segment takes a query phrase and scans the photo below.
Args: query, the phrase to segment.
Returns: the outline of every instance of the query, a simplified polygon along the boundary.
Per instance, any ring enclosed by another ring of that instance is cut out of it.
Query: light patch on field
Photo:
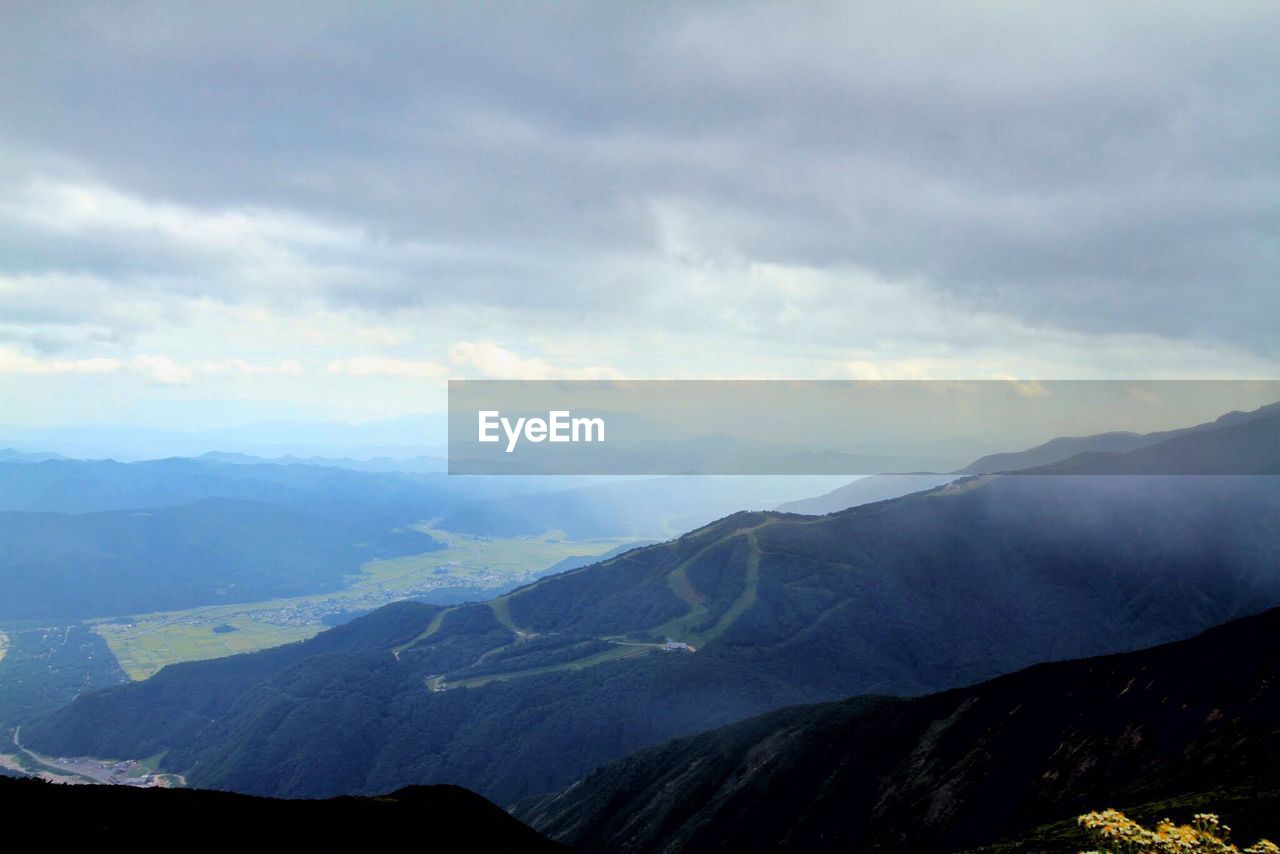
[[[7,654],[9,642],[8,637],[5,633],[0,632],[0,662],[4,659]]]
[[[337,592],[251,603],[223,605],[91,622],[131,679],[143,680],[169,664],[255,651],[310,638],[324,628],[324,617],[344,612],[369,610],[394,601],[452,589],[496,590],[531,581],[545,574],[548,568],[567,557],[599,555],[631,541],[619,538],[566,543],[553,533],[539,537],[495,538],[459,534],[424,526],[420,529],[448,545],[445,550],[367,563]]]
[[[145,679],[168,664],[216,658],[238,653],[254,651],[310,638],[322,629],[323,625],[285,626],[264,622],[245,610],[254,606],[241,605],[141,616],[127,622],[101,623],[93,627],[104,639],[120,664],[132,680]],[[212,628],[226,624],[236,627],[235,633],[215,633]]]

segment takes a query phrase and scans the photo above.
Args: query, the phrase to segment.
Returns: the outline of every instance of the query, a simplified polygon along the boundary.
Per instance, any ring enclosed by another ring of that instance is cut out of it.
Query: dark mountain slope
[[[72,705],[76,714],[58,714],[53,719],[52,733],[38,735],[49,719],[23,727],[23,744],[49,743],[51,735],[68,744],[91,744],[96,755],[115,757],[151,755],[198,738],[214,722],[231,714],[237,703],[256,688],[301,668],[335,674],[346,668],[357,670],[373,659],[391,658],[386,651],[415,638],[442,609],[413,601],[387,605],[366,616],[324,632],[308,640],[256,652],[226,657],[215,668],[202,661],[167,666],[150,679],[82,695]]]
[[[565,791],[524,802],[515,813],[552,837],[584,851],[687,851],[756,848],[841,848],[872,851],[950,851],[986,843],[1101,806],[1140,803],[1224,787],[1280,784],[1280,609],[1209,631],[1195,639],[1134,653],[1045,665],[964,689],[914,699],[866,698],[785,710],[660,746],[607,765]],[[1280,814],[1256,832],[1280,836]]]
[[[1019,475],[972,478],[945,488],[818,518],[741,512],[674,540],[540,581],[487,604],[461,606],[436,615],[411,639],[359,657],[312,656],[277,670],[229,699],[214,715],[190,712],[180,693],[157,702],[149,682],[84,697],[23,733],[31,746],[46,753],[143,757],[168,749],[164,764],[200,785],[268,794],[307,795],[385,791],[409,782],[456,781],[505,803],[567,784],[602,762],[638,748],[787,705],[866,693],[915,694],[968,684],[1041,661],[1101,654],[1174,640],[1280,603],[1280,479],[1269,477],[1096,477]],[[219,683],[228,659],[194,664],[185,673],[194,685]],[[166,721],[186,715],[206,724],[174,732]],[[666,639],[691,645],[696,651],[663,648]]]
[[[209,499],[191,505],[144,510],[78,514],[0,512],[0,618],[53,620],[177,609],[210,603],[252,601],[338,588],[344,574],[356,573],[366,560],[430,551],[441,546],[425,534],[410,530],[377,532],[259,502]]]
[[[109,840],[136,837],[143,827],[148,835],[170,840],[192,840],[197,833],[200,845],[261,849],[266,847],[331,849],[338,844],[366,848],[372,834],[380,838],[409,838],[427,852],[554,852],[567,850],[545,839],[475,793],[453,786],[410,787],[380,797],[335,799],[323,801],[261,799],[215,791],[107,786],[70,786],[0,777],[0,799],[10,817],[66,816],[72,819],[46,828],[64,846],[100,847]]]

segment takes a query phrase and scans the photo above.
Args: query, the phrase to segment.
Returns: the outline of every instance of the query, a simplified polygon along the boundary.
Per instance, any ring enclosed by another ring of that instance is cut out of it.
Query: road
[[[132,760],[113,762],[87,757],[56,758],[43,755],[24,747],[20,741],[20,726],[13,731],[13,742],[20,752],[34,762],[54,772],[51,776],[65,777],[57,782],[90,782],[98,784],[125,785],[140,787],[156,785],[155,777],[149,773],[137,776],[128,776],[136,772],[138,763]]]

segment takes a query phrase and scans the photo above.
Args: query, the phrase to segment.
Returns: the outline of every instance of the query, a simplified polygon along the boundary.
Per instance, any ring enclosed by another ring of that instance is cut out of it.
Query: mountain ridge
[[[1280,786],[1280,682],[1280,608],[1207,630],[1194,638],[1135,652],[1037,665],[969,687],[916,698],[861,697],[815,706],[785,709],[643,751],[604,766],[566,789],[517,804],[514,814],[576,850],[691,851],[719,849],[837,847],[868,851],[945,851],[982,845],[1102,806],[1145,802],[1240,785]],[[1280,816],[1250,832],[1280,834]]]
[[[1280,579],[1273,570],[1280,553],[1280,486],[1273,477],[1104,477],[1025,474],[975,477],[934,490],[819,517],[758,511],[733,514],[673,540],[544,579],[492,600],[416,615],[401,640],[368,650],[302,648],[301,657],[225,694],[225,702],[205,713],[183,697],[163,671],[152,680],[81,697],[65,709],[22,730],[34,749],[61,755],[149,756],[166,749],[166,769],[187,774],[194,783],[261,794],[306,796],[390,790],[406,782],[456,781],[504,803],[568,784],[601,763],[642,747],[789,705],[870,693],[919,694],[976,682],[1038,662],[1133,649],[1186,637],[1212,625],[1280,604]],[[180,671],[199,697],[211,694],[237,664],[205,662]]]
[[[862,504],[894,498],[944,485],[965,476],[1037,469],[1042,473],[1065,473],[1065,470],[1053,468],[1078,455],[1091,453],[1115,455],[1159,444],[1171,439],[1280,415],[1280,401],[1249,411],[1232,411],[1213,420],[1189,427],[1144,434],[1115,431],[1079,437],[1059,437],[1021,451],[986,455],[951,473],[909,473],[872,475],[837,488],[821,495],[780,504],[776,510],[821,516]],[[1094,458],[1094,466],[1104,465],[1100,459]]]

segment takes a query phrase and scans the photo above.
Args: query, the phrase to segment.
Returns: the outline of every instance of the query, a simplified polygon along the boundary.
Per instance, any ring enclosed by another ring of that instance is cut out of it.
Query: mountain
[[[610,559],[631,550],[655,544],[654,541],[637,541],[618,546],[600,554],[592,556],[583,555],[566,557],[547,568],[545,572],[548,576],[587,566]]]
[[[200,455],[197,460],[235,464],[308,465],[377,473],[395,472],[425,474],[447,472],[447,459],[422,455],[400,459],[382,456],[368,459],[338,458],[316,456],[300,457],[291,455],[269,458],[258,457],[245,454],[214,451]]]
[[[1259,421],[1267,421],[1280,417],[1280,401],[1248,412],[1234,411],[1223,415],[1212,421],[1185,428],[1142,434],[1112,432],[1083,437],[1058,438],[1021,452],[996,454],[982,457],[955,474],[987,474],[1035,469],[1050,473],[1065,473],[1065,469],[1055,468],[1057,464],[1081,455],[1114,458],[1129,452],[1164,444],[1175,439],[1180,440],[1163,451],[1165,462],[1172,464],[1177,454],[1202,446],[1198,435]],[[1149,470],[1141,473],[1175,474],[1186,473],[1229,474],[1227,470],[1192,472],[1173,467],[1160,470]],[[1249,466],[1241,454],[1242,449],[1236,448],[1234,452],[1242,469],[1254,474],[1270,473]],[[1078,473],[1121,473],[1101,470],[1092,472],[1079,471]],[[1263,432],[1269,432],[1271,428],[1263,428]]]
[[[215,454],[198,459],[176,458],[129,463],[106,460],[52,460],[35,463],[0,463],[0,510],[80,513],[187,505],[211,497],[268,503],[379,533],[436,518],[446,530],[486,536],[540,535],[557,529],[574,539],[672,536],[754,502],[763,507],[810,492],[816,483],[827,489],[837,479],[817,477],[773,478],[729,477],[601,480],[593,477],[466,477],[435,473],[354,470],[325,459],[321,464],[256,460],[237,455]]]
[[[1110,432],[1082,437],[1060,437],[1023,451],[993,454],[982,457],[955,473],[959,475],[999,473],[1047,466],[1086,452],[1122,453],[1156,443],[1168,437],[1163,434],[1140,434],[1124,432]]]
[[[676,476],[619,481],[533,495],[504,496],[455,504],[444,513],[439,524],[445,530],[500,536],[538,535],[550,530],[559,530],[572,540],[609,536],[661,538],[684,532],[746,507],[769,507],[790,496],[806,494],[815,481],[825,486],[839,480],[821,477]]]
[[[340,468],[305,465],[237,464],[207,460],[176,458],[133,463],[111,461],[51,460],[35,463],[0,463],[0,510],[82,513],[186,505],[212,497],[268,503],[352,525],[383,531],[436,517],[454,502],[510,492],[506,482],[455,478],[444,475],[358,472]]]
[[[261,799],[214,791],[116,786],[72,786],[0,777],[0,798],[11,816],[67,816],[75,818],[48,829],[62,846],[100,847],[105,839],[134,837],[141,827],[159,839],[189,839],[197,827],[201,844],[231,847],[305,847],[364,846],[372,832],[383,838],[418,839],[427,850],[445,852],[562,852],[566,849],[540,836],[495,805],[466,790],[451,786],[411,787],[374,798],[341,798],[322,801]]]
[[[53,459],[66,459],[58,454],[41,452],[24,452],[9,448],[0,448],[0,462],[5,463],[28,463],[41,462]]]
[[[1036,469],[1043,473],[1066,473],[1062,467],[1046,468],[1083,454],[1100,454],[1102,458],[1086,457],[1077,463],[1076,473],[1119,473],[1102,471],[1108,464],[1105,458],[1162,443],[1173,438],[1280,416],[1280,402],[1246,412],[1234,411],[1209,422],[1181,429],[1143,434],[1111,432],[1082,437],[1060,437],[1023,451],[987,455],[950,474],[915,473],[909,474],[879,474],[860,479],[821,495],[777,505],[778,511],[814,515],[823,515],[863,504],[890,499],[942,485],[965,475],[988,474]],[[1140,473],[1155,474],[1193,473],[1182,468],[1175,470],[1177,462],[1170,457],[1164,469],[1150,466]],[[1256,466],[1242,460],[1240,465],[1253,473],[1261,473]],[[1225,474],[1225,470],[1206,471],[1202,465],[1202,474]],[[1084,467],[1091,458],[1096,469],[1088,472]]]
[[[1086,452],[1031,471],[1038,474],[1094,475],[1139,475],[1154,474],[1211,476],[1220,475],[1280,474],[1280,414],[1268,417],[1244,420],[1211,430],[1177,435],[1157,444],[1122,453]]]
[[[679,851],[835,848],[866,851],[956,851],[994,842],[1104,806],[1138,805],[1181,798],[1184,818],[1241,788],[1270,792],[1268,804],[1280,803],[1280,608],[1183,641],[1138,652],[1038,666],[967,688],[917,698],[861,697],[830,704],[786,709],[647,750],[605,766],[561,792],[533,799],[518,806],[516,816],[578,851]],[[1258,812],[1246,835],[1280,837],[1280,811]],[[1084,840],[1067,839],[1067,850],[1081,850]]]
[[[491,602],[440,609],[382,609],[303,644],[263,654],[172,666],[147,681],[83,695],[65,709],[23,728],[24,742],[46,754],[138,757],[165,752],[164,766],[198,785],[260,794],[306,796],[386,791],[410,783],[453,781],[504,803],[567,785],[603,762],[640,748],[785,706],[869,693],[918,694],[969,684],[1039,662],[1129,650],[1186,637],[1218,623],[1280,605],[1280,481],[1272,477],[1096,477],[1019,475],[975,477],[934,490],[818,518],[774,513],[738,513],[676,539],[537,582]],[[382,636],[381,644],[351,649],[342,630]],[[378,629],[390,618],[399,625],[394,633]]]
[[[389,420],[349,424],[333,422],[282,421],[268,422],[253,420],[251,424],[200,429],[178,430],[139,425],[84,422],[57,426],[28,426],[0,423],[0,444],[26,450],[53,450],[73,458],[94,459],[150,460],[165,457],[189,457],[217,448],[230,452],[264,457],[295,456],[355,457],[363,454],[403,458],[438,452],[446,446],[447,420],[443,414],[430,416],[409,416]],[[218,422],[228,417],[224,405],[218,404],[210,412],[198,413],[189,409],[185,414],[194,421]]]
[[[781,512],[809,515],[824,515],[864,504],[897,498],[911,493],[932,489],[955,480],[956,474],[882,474],[865,477],[818,496],[779,504],[776,509]]]
[[[0,512],[0,620],[59,620],[178,609],[204,604],[252,601],[338,589],[345,574],[355,573],[368,560],[425,552],[443,547],[429,536],[413,530],[370,532],[362,527],[258,502],[207,498],[193,504],[152,509],[76,514],[37,512]]]

